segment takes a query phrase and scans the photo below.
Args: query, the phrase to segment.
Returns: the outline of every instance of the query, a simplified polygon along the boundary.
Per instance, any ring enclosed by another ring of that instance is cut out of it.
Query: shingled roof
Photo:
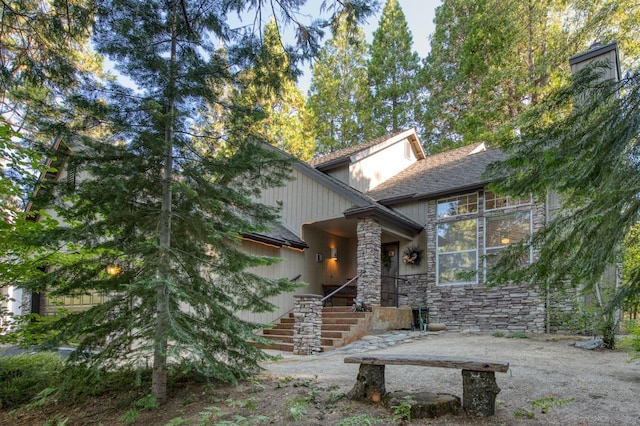
[[[381,184],[367,193],[372,198],[386,205],[418,199],[435,198],[446,194],[481,188],[490,182],[483,175],[489,164],[506,158],[506,154],[496,149],[486,150],[484,142],[429,156],[415,163],[397,175]]]
[[[249,240],[255,241],[268,244],[279,247],[289,247],[301,250],[308,248],[308,246],[300,237],[283,225],[279,224],[269,231],[261,233],[248,233],[243,235],[243,237]]]

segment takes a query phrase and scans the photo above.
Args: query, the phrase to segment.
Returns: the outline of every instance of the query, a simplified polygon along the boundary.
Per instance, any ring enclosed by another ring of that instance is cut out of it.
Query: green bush
[[[14,408],[31,400],[44,389],[57,386],[64,363],[56,353],[44,353],[24,354],[14,356],[0,357],[0,405],[0,409]]]

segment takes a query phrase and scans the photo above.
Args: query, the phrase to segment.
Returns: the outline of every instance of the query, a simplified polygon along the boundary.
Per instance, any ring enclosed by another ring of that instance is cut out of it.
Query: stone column
[[[496,382],[495,372],[483,372],[466,370],[462,369],[463,387],[463,409],[469,414],[473,416],[484,417],[495,415],[495,405],[496,395],[501,391]]]
[[[359,218],[357,225],[357,269],[359,277],[357,287],[357,298],[362,300],[365,306],[380,306],[381,302],[381,236],[382,230],[380,225],[374,218]]]
[[[307,355],[316,354],[321,351],[322,299],[322,295],[308,294],[303,294],[299,295],[294,295],[294,320],[293,343],[293,353],[299,355]]]

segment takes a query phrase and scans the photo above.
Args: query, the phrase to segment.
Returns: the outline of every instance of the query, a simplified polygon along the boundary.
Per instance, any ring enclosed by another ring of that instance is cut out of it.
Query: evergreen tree
[[[620,82],[601,79],[608,65],[597,64],[578,73],[570,85],[559,89],[523,115],[520,122],[520,135],[504,147],[511,154],[507,160],[492,166],[495,192],[527,197],[532,192],[541,200],[549,191],[559,194],[561,202],[559,211],[545,228],[535,233],[530,241],[511,248],[509,254],[499,259],[489,278],[493,283],[528,282],[546,286],[548,291],[579,285],[587,291],[599,292],[598,286],[606,268],[620,261],[620,253],[625,237],[640,219],[640,204],[637,197],[640,192],[638,153],[640,145],[640,71],[632,71]],[[628,271],[626,284],[606,308],[605,314],[620,306],[623,298],[640,295],[640,270]],[[536,251],[536,261],[529,265],[523,265],[517,260],[532,247]],[[606,316],[603,331],[613,344],[610,316]]]
[[[420,61],[416,52],[411,50],[413,41],[411,33],[408,28],[405,16],[397,0],[387,0],[384,6],[379,26],[373,35],[373,39],[370,50],[370,60],[368,66],[368,77],[373,99],[373,119],[375,127],[375,136],[380,136],[384,134],[418,126],[420,106],[420,86],[417,78],[420,70]]]
[[[312,114],[314,126],[317,134],[317,153],[324,154],[360,143],[370,137],[371,105],[367,74],[367,45],[362,27],[350,28],[347,19],[341,18],[332,38],[328,40],[321,50],[312,69],[312,79],[307,101],[307,105]]]
[[[506,0],[508,1],[486,0],[471,2],[459,0],[446,0],[437,8],[430,53],[424,62],[422,81],[429,93],[425,108],[423,140],[431,151],[444,150],[481,141],[495,143],[512,130],[511,120],[528,108],[535,105],[570,75],[566,60],[568,53],[579,51],[594,40],[621,40],[621,48],[637,58],[637,43],[630,40],[626,30],[637,23],[640,13],[637,3],[627,2],[622,6],[616,1],[574,2],[556,1],[545,2]]]
[[[255,123],[265,117],[227,94],[260,53],[261,43],[255,35],[228,27],[227,14],[263,13],[262,3],[220,2],[216,0],[167,2],[119,0],[98,0],[93,40],[97,51],[113,59],[119,72],[130,79],[134,87],[126,87],[114,82],[74,97],[75,119],[60,124],[68,134],[55,154],[68,170],[75,170],[84,177],[78,183],[52,182],[42,188],[33,202],[38,206],[54,208],[62,224],[53,231],[37,237],[55,250],[46,260],[49,296],[76,296],[97,290],[108,295],[107,301],[84,312],[70,313],[55,324],[58,333],[52,344],[82,337],[72,360],[114,367],[138,363],[152,354],[152,394],[164,402],[169,360],[186,362],[210,376],[231,382],[255,369],[265,354],[248,343],[258,325],[240,320],[234,314],[239,311],[264,311],[272,308],[265,298],[293,288],[288,279],[268,280],[245,271],[249,267],[274,263],[276,259],[249,255],[238,249],[242,234],[266,231],[277,219],[277,210],[253,201],[263,188],[277,185],[288,176],[288,159],[269,147]],[[297,25],[303,55],[317,48],[318,27]],[[288,2],[273,14],[283,13],[291,23],[304,0]],[[350,12],[356,14],[367,11],[366,2],[349,2]],[[225,121],[206,127],[204,117]],[[225,43],[225,49],[213,48],[218,43]]]
[[[272,144],[300,159],[307,160],[313,156],[314,150],[314,141],[313,134],[307,131],[305,124],[307,117],[304,96],[297,87],[288,55],[283,46],[275,19],[271,21],[265,28],[263,44],[253,67],[242,75],[238,87],[238,102],[247,108],[251,108],[264,115],[263,119],[256,122],[253,131],[261,136]]]

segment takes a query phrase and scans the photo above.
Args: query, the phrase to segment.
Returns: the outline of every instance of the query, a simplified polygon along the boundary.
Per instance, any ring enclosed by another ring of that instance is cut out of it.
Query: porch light
[[[509,240],[508,236],[505,236],[501,238],[501,243],[504,245],[508,245],[510,242],[510,238]]]
[[[106,268],[106,273],[111,276],[116,276],[120,274],[121,272],[121,268],[118,266],[114,264],[109,264]]]
[[[337,248],[330,248],[330,258],[334,260],[337,260]]]

